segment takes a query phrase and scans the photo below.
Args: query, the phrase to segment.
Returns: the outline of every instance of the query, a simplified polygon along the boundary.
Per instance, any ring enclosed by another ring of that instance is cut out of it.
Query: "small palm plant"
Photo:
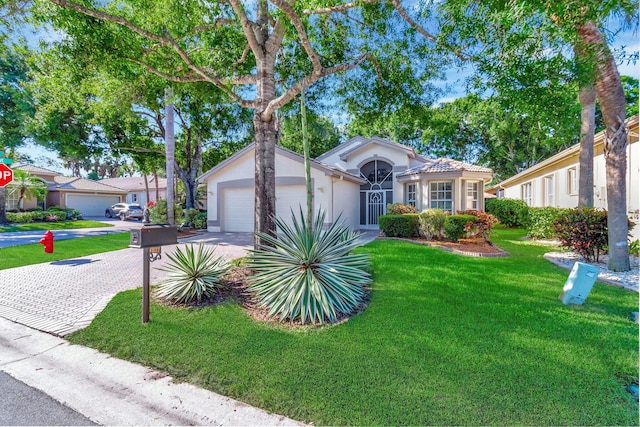
[[[267,309],[269,316],[277,317],[282,321],[288,320],[292,322],[299,319],[302,324],[311,323],[323,324],[327,320],[334,324],[339,313],[350,314],[365,298],[365,286],[371,282],[370,276],[365,270],[368,265],[368,255],[349,254],[352,250],[361,244],[358,234],[351,231],[338,220],[326,230],[322,230],[325,216],[324,212],[319,212],[313,224],[308,224],[301,209],[299,221],[292,212],[293,224],[289,225],[280,218],[274,219],[280,232],[276,237],[261,233],[260,237],[270,246],[261,246],[259,250],[251,251],[248,265],[256,274],[249,279],[248,290],[253,293],[259,305]]]
[[[170,261],[167,265],[158,269],[169,273],[167,278],[159,282],[155,292],[156,297],[177,303],[189,303],[195,301],[200,301],[203,297],[212,297],[222,284],[221,276],[227,272],[230,266],[223,257],[214,257],[215,248],[208,248],[200,244],[196,251],[193,245],[186,246],[184,252],[177,247],[175,253],[166,255]]]

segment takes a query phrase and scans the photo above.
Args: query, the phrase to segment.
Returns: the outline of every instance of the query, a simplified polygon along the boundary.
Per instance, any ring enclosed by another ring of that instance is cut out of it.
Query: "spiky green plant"
[[[214,257],[215,248],[208,248],[200,244],[196,251],[193,245],[186,246],[184,252],[178,247],[173,254],[166,254],[170,261],[165,266],[158,269],[169,273],[168,277],[160,281],[155,291],[156,297],[178,303],[187,303],[201,300],[203,296],[209,297],[214,295],[216,291],[222,284],[221,277],[229,269],[229,265],[223,257]]]
[[[358,233],[353,232],[338,219],[326,230],[322,229],[325,216],[324,212],[318,212],[310,231],[301,208],[299,220],[292,212],[292,226],[280,218],[274,219],[279,230],[276,237],[261,233],[260,237],[267,243],[258,250],[251,251],[248,266],[256,273],[250,279],[249,291],[253,293],[259,305],[267,309],[270,316],[293,322],[298,318],[303,324],[316,323],[335,322],[339,313],[349,314],[363,301],[365,294],[364,286],[370,283],[370,276],[365,270],[368,265],[368,255],[349,254],[352,250],[361,244]]]

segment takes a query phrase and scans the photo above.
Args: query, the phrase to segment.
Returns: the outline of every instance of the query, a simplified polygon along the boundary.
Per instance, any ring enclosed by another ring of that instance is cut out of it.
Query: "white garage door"
[[[84,217],[93,216],[104,216],[106,208],[116,203],[119,203],[120,199],[118,196],[98,195],[88,195],[66,194],[66,207],[76,209],[81,212]]]
[[[222,221],[222,231],[233,232],[253,232],[254,228],[254,188],[238,189],[226,189],[223,196]],[[284,218],[287,223],[291,223],[291,208],[297,217],[299,214],[299,206],[303,205],[303,211],[306,212],[306,190],[305,186],[297,185],[292,186],[278,186],[276,189],[276,214]]]

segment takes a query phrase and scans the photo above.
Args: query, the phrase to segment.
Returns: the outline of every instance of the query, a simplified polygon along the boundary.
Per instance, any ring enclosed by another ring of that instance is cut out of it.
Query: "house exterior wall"
[[[254,164],[254,151],[250,150],[236,158],[233,162],[206,179],[207,191],[208,231],[224,231],[224,219],[222,214],[225,210],[225,191],[234,189],[238,190],[255,189]],[[314,215],[321,209],[326,212],[325,221],[326,226],[331,223],[343,212],[342,218],[348,221],[346,225],[357,228],[357,206],[355,216],[353,212],[353,201],[358,199],[359,186],[355,183],[335,178],[316,168],[311,167],[311,177],[313,189],[313,207]],[[298,214],[298,206],[291,206],[287,200],[293,193],[300,194],[305,184],[304,177],[304,164],[298,160],[276,153],[276,206],[280,205],[281,209],[277,209],[277,214],[287,220],[290,216],[289,207],[293,208],[295,214]],[[303,211],[306,212],[304,196],[300,201]],[[283,204],[288,206],[282,209]],[[249,226],[253,227],[253,221]]]
[[[551,206],[567,208],[572,208],[578,206],[578,188],[576,180],[579,176],[579,149],[570,150],[565,155],[543,167],[539,167],[528,173],[523,173],[494,188],[504,189],[502,194],[498,193],[499,197],[522,199],[525,186],[530,186],[532,194],[530,206],[538,207]],[[638,224],[631,232],[633,239],[640,239],[640,144],[638,140],[638,128],[636,120],[635,127],[630,126],[629,141],[627,148],[627,172],[626,176],[628,217]],[[607,209],[606,184],[606,167],[602,143],[596,143],[594,150],[594,207],[598,208]],[[549,196],[549,187],[553,190],[553,195]],[[549,185],[549,178],[554,182]]]

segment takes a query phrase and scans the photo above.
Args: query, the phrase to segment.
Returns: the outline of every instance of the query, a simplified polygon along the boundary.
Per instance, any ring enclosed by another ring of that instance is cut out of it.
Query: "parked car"
[[[105,217],[110,218],[114,217],[118,217],[122,220],[137,219],[142,220],[143,216],[143,210],[141,206],[137,204],[118,203],[113,205],[105,210]]]

